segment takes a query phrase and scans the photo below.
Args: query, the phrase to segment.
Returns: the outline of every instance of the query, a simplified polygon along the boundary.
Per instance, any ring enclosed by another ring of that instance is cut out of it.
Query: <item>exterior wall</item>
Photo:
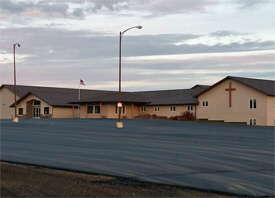
[[[158,116],[167,116],[167,118],[171,117],[172,116],[178,116],[182,113],[186,111],[188,111],[188,105],[170,105],[168,106],[159,106],[159,111],[155,111],[155,106],[146,106],[146,111],[144,112],[141,111],[141,107],[139,107],[139,114],[149,114],[151,115],[156,114]],[[189,106],[193,106],[193,110],[191,111],[194,115],[195,117],[195,105],[191,105]],[[175,106],[176,107],[175,111],[171,111],[171,106]]]
[[[41,109],[40,113],[42,117],[44,113],[44,107],[49,107],[49,116],[51,116],[53,111],[52,110],[52,106],[48,104],[39,98],[33,95],[30,95],[17,105],[17,114],[19,110],[19,108],[23,108],[23,116],[18,115],[19,118],[22,117],[26,118],[27,116],[27,103],[30,101],[36,100],[41,102],[40,109],[41,107]],[[32,118],[33,113],[31,107],[31,112],[28,113],[31,115]]]
[[[238,82],[230,79],[228,79],[210,90],[206,92],[198,97],[199,104],[197,107],[197,119],[222,120],[226,122],[243,122],[249,124],[249,119],[257,119],[257,125],[267,125],[267,96],[264,94]],[[229,91],[224,90],[229,88],[229,82],[232,82],[232,88],[235,88],[237,90],[232,91],[232,108],[229,107]],[[256,109],[250,109],[249,99],[257,99],[257,104]],[[208,106],[202,106],[202,101],[208,101]]]
[[[81,105],[80,110],[80,118],[86,118],[86,114],[87,116],[87,118],[111,118],[115,119],[118,118],[118,114],[116,114],[116,105],[114,104],[103,104],[101,105],[100,114],[96,114],[93,110],[93,113],[85,113],[87,112],[86,105]],[[132,109],[132,105],[125,105],[126,107],[126,112],[124,115],[122,112],[121,117],[122,119],[123,117],[129,119],[133,118],[139,114],[139,107],[138,107],[134,105],[133,108],[133,112]]]
[[[80,118],[102,118],[102,117],[106,111],[105,108],[106,108],[105,105],[101,105],[100,113],[95,113],[95,109],[93,109],[93,113],[87,113],[87,109],[86,105],[81,105],[80,108]],[[94,104],[93,106],[95,106]],[[103,113],[102,111],[103,109]]]
[[[71,107],[54,107],[52,108],[53,116],[52,118],[73,118],[73,108]],[[75,116],[77,116],[77,109],[75,109]]]
[[[126,107],[126,111],[124,115],[122,111],[121,114],[121,118],[124,118],[131,119],[138,115],[139,115],[139,107],[138,107],[134,105],[133,104],[133,108],[131,104],[126,104],[128,105],[123,105]],[[118,119],[116,118],[118,118],[118,114],[116,114],[116,104],[109,104],[108,107],[108,118]]]
[[[274,126],[275,124],[275,97],[273,96],[268,96],[267,99],[267,126]]]
[[[4,87],[0,90],[0,119],[10,119],[14,117],[14,108],[10,108],[9,106],[14,103],[14,93],[12,92],[8,89]],[[17,96],[17,100],[21,97]]]

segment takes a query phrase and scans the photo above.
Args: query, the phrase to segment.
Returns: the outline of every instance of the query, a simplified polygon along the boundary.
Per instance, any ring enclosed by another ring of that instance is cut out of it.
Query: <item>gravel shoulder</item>
[[[187,189],[180,187],[150,183],[141,182],[120,178],[106,176],[78,173],[65,171],[27,165],[9,163],[5,162],[1,162],[1,197],[234,197],[230,196],[208,192],[205,192]]]

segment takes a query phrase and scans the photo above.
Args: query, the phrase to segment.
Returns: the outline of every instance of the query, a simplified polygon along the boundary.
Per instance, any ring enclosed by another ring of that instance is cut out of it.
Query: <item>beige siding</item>
[[[198,99],[200,104],[197,107],[197,119],[222,120],[226,122],[244,122],[248,124],[250,119],[257,119],[257,125],[266,125],[267,115],[266,111],[267,107],[267,102],[266,95],[236,81],[229,79],[201,95]],[[236,90],[232,92],[232,108],[229,107],[229,92],[224,90],[229,88],[229,82],[232,82],[232,88],[235,88]],[[250,109],[250,99],[257,99],[257,105],[256,109]],[[203,107],[202,104],[203,101],[208,101],[208,107]]]
[[[144,112],[141,111],[141,106],[139,109],[139,114],[149,114],[151,115],[156,114],[158,116],[167,116],[167,118],[171,117],[172,116],[178,116],[182,113],[189,110],[187,105],[171,105],[169,106],[159,106],[159,111],[155,111],[155,106],[146,106],[146,111]],[[193,106],[193,111],[189,111],[192,112],[195,116],[195,105],[191,105],[189,106]],[[171,111],[171,106],[175,106],[175,111]]]
[[[275,97],[273,96],[268,96],[267,99],[267,126],[274,126],[275,124]]]
[[[14,108],[10,108],[9,106],[14,103],[14,93],[12,92],[8,89],[4,87],[0,90],[0,111],[1,111],[0,115],[0,119],[12,119],[10,118],[14,117]],[[17,98],[18,99],[19,99],[18,95]]]
[[[131,119],[138,115],[139,110],[138,109],[140,108],[134,105],[132,109],[132,105],[127,105],[129,104],[123,106],[127,107],[126,108],[126,111],[124,115],[122,111],[121,114],[121,118],[126,117],[128,118],[126,119]],[[114,118],[114,119],[118,118],[118,114],[116,114],[116,105],[114,104],[109,104],[108,107],[108,118]]]
[[[53,107],[53,118],[73,118],[73,108],[71,107]],[[76,113],[75,115],[77,115]]]
[[[19,116],[18,114],[18,118],[26,116],[27,112],[27,102],[32,100],[36,100],[41,102],[40,109],[41,107],[41,112],[40,112],[43,116],[44,112],[44,107],[49,107],[49,114],[52,114],[52,106],[48,104],[39,98],[33,95],[31,95],[29,96],[22,101],[17,105],[17,115],[18,113],[18,109],[21,108],[23,108],[23,116]],[[32,111],[31,114],[32,116]]]
[[[93,113],[85,113],[87,112],[86,105],[81,105],[80,112],[80,118],[86,118],[87,115],[87,118],[111,118],[115,119],[118,118],[118,113],[117,115],[115,111],[116,109],[116,105],[114,104],[102,104],[101,107],[101,113],[97,115],[93,109]],[[121,117],[121,118],[126,117],[129,119],[133,118],[139,114],[139,107],[138,107],[134,105],[132,109],[132,105],[125,105],[126,107],[126,112],[124,115],[122,112]]]

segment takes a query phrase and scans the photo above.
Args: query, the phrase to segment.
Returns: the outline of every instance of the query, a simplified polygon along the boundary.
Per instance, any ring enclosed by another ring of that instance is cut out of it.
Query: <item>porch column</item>
[[[102,118],[102,108],[101,110],[102,106],[102,103],[100,103],[100,118]]]
[[[86,103],[86,118],[88,118],[87,112],[88,110],[88,105]]]
[[[74,117],[74,104],[73,106],[73,119]]]
[[[132,106],[132,110],[131,108],[132,112],[132,120],[134,117],[134,107],[133,102],[131,106]]]

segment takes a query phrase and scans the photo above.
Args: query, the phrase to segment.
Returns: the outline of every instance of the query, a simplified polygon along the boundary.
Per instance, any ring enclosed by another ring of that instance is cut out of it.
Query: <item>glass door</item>
[[[40,118],[40,107],[34,107],[33,110],[33,118]]]

